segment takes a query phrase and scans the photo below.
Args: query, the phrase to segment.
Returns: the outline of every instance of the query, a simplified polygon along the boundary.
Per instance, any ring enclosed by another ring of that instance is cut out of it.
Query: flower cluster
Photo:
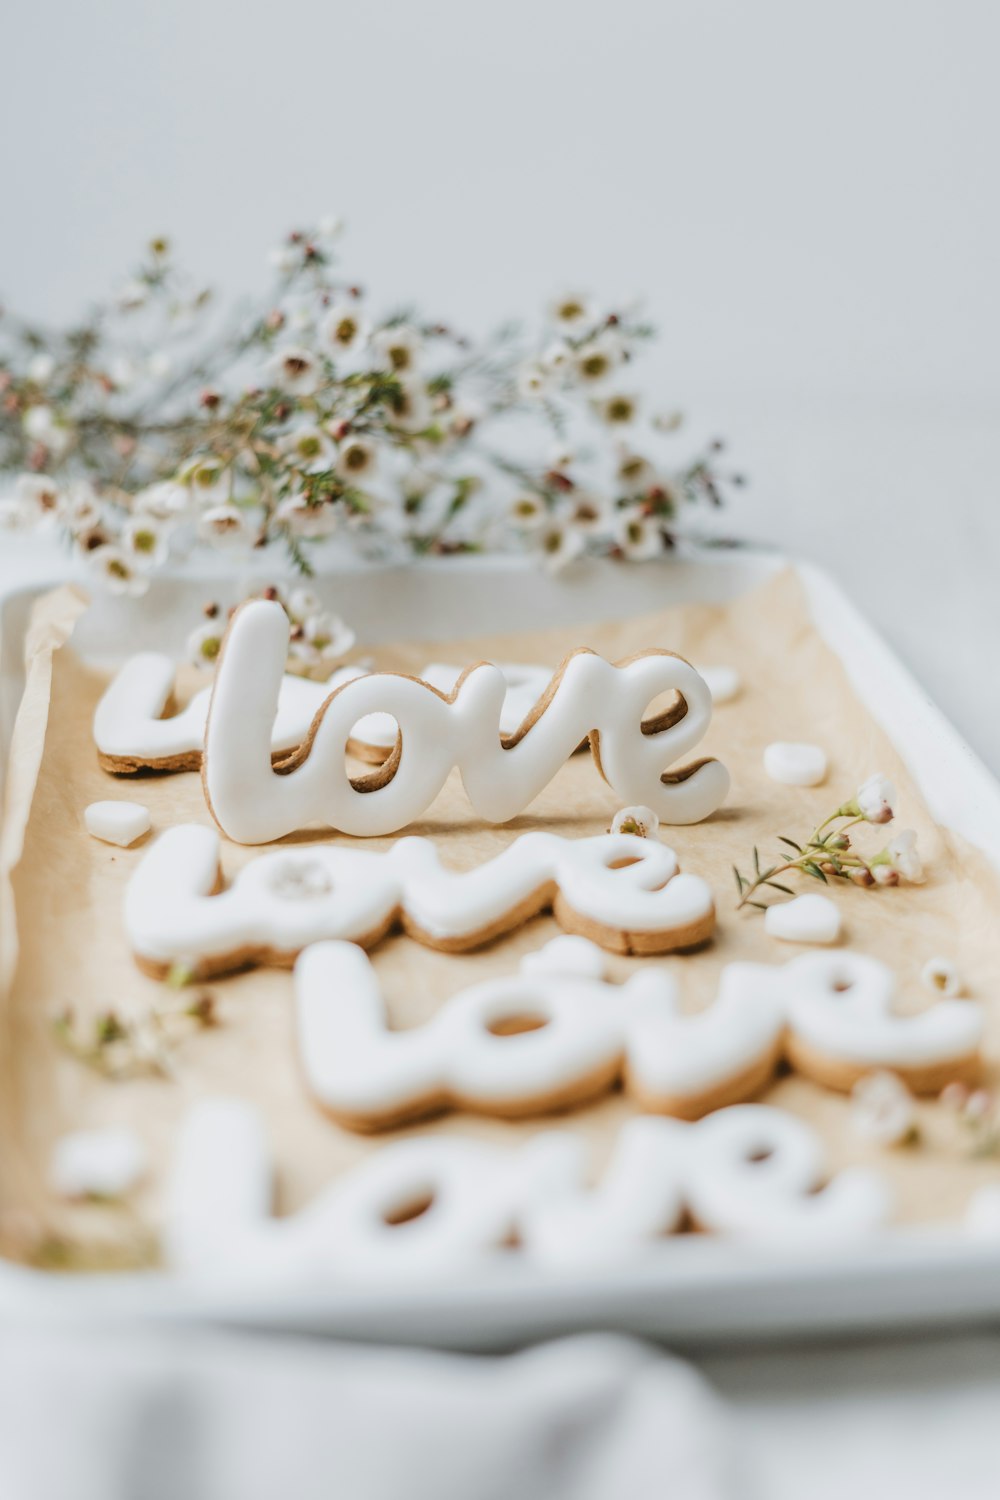
[[[0,525],[58,529],[114,591],[140,595],[157,567],[202,545],[245,556],[252,548],[283,547],[298,570],[308,574],[316,545],[336,533],[366,553],[381,556],[497,549],[530,550],[554,568],[586,552],[634,559],[656,555],[673,544],[691,504],[720,505],[724,484],[741,480],[718,472],[719,443],[684,464],[669,456],[678,415],[645,415],[629,376],[634,357],[653,331],[632,312],[570,294],[553,304],[534,339],[508,326],[480,345],[409,310],[377,315],[360,286],[337,269],[340,222],[328,219],[309,231],[293,231],[271,256],[277,284],[260,306],[228,323],[215,315],[211,295],[183,275],[166,240],[155,240],[116,298],[77,326],[53,333],[5,314],[0,319],[0,471],[12,477],[0,504]]]
[[[766,886],[789,896],[795,893],[774,877],[793,871],[800,871],[826,884],[832,879],[843,879],[864,887],[896,885],[902,880],[920,884],[925,877],[917,845],[917,834],[912,830],[902,830],[874,855],[864,856],[854,848],[848,831],[862,823],[881,825],[892,821],[895,814],[896,789],[882,773],[875,773],[860,786],[853,797],[842,804],[802,843],[781,834],[776,837],[794,853],[763,869],[757,847],[753,849],[754,874],[752,879],[733,866],[739,897],[737,910],[747,905],[765,911],[768,904],[751,898]]]
[[[338,616],[326,610],[320,600],[307,587],[297,587],[287,591],[273,585],[265,588],[259,596],[279,602],[289,617],[290,635],[287,670],[300,676],[325,681],[343,657],[352,650],[356,639],[354,631]],[[224,613],[215,602],[204,605],[205,621],[189,635],[188,648],[190,658],[195,665],[207,669],[213,668],[218,657],[232,610]]]
[[[1000,1101],[994,1093],[984,1088],[970,1089],[958,1080],[947,1085],[940,1095],[940,1102],[954,1113],[963,1129],[967,1132],[970,1144],[969,1152],[972,1157],[992,1157],[1000,1153]]]

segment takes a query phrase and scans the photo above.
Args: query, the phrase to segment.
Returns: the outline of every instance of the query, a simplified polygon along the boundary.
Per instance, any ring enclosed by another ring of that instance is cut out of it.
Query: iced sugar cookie
[[[728,791],[729,775],[718,760],[701,760],[682,767],[675,763],[702,740],[711,718],[711,694],[691,665],[668,652],[649,651],[615,666],[587,650],[569,656],[515,734],[503,737],[499,725],[507,687],[501,669],[485,662],[467,670],[449,697],[412,677],[377,673],[346,684],[327,699],[302,747],[281,764],[279,775],[272,766],[271,735],[288,644],[288,620],[281,606],[267,601],[251,601],[236,612],[227,632],[213,690],[202,771],[208,804],[222,831],[239,843],[268,843],[316,821],[357,836],[393,833],[426,812],[454,765],[460,769],[467,794],[477,814],[489,822],[505,822],[524,811],[588,734],[598,768],[622,802],[649,805],[665,823],[697,823],[717,809]],[[373,712],[390,714],[401,732],[392,754],[379,770],[352,779],[344,768],[347,745],[357,720]],[[643,718],[654,699],[672,693],[672,706],[652,719]]]
[[[270,1218],[272,1164],[259,1115],[243,1101],[215,1099],[197,1105],[181,1129],[168,1197],[164,1239],[165,1259],[179,1272],[208,1279],[289,1284],[311,1275],[374,1282],[451,1277],[511,1257],[556,1268],[589,1262],[614,1265],[641,1254],[668,1254],[665,1238],[690,1215],[704,1228],[745,1238],[826,1244],[869,1236],[888,1220],[892,1203],[885,1181],[871,1170],[849,1169],[827,1180],[819,1141],[808,1125],[780,1110],[757,1105],[722,1110],[695,1125],[656,1119],[633,1119],[622,1129],[607,1167],[595,1186],[588,1186],[588,1153],[583,1139],[569,1132],[544,1132],[517,1149],[452,1135],[414,1136],[388,1144],[336,1180],[299,1213],[282,1219]]]
[[[499,717],[501,735],[514,734],[547,688],[553,674],[551,669],[523,663],[497,663],[506,683],[506,693]],[[398,734],[396,723],[387,713],[366,715],[351,735],[353,752],[364,760],[381,765],[395,748]],[[419,678],[445,696],[453,692],[462,675],[462,669],[451,664],[431,663],[420,669]],[[587,748],[585,740],[578,748]]]
[[[183,710],[168,715],[175,687],[175,666],[169,657],[159,653],[140,653],[127,660],[106,689],[95,711],[93,734],[101,766],[114,774],[130,774],[145,770],[168,771],[199,770],[212,689],[208,686],[195,694]],[[278,689],[276,711],[270,737],[271,759],[280,759],[299,747],[307,737],[314,716],[333,690],[366,674],[364,668],[346,667],[336,670],[328,682],[322,684],[283,672]],[[359,758],[380,761],[396,741],[396,724],[388,715],[371,715],[353,728],[348,749]]]
[[[451,996],[425,1025],[392,1032],[377,975],[365,953],[353,943],[325,942],[306,948],[295,965],[297,1047],[306,1084],[321,1107],[348,1128],[367,1132],[393,1128],[448,1109],[512,1118],[572,1108],[602,1093],[621,1080],[647,1111],[694,1119],[723,1104],[753,1096],[771,1079],[779,1056],[784,1020],[775,976],[757,973],[756,966],[731,965],[715,1005],[697,1015],[683,1015],[675,982],[665,971],[636,973],[622,986],[595,975],[601,952],[558,940],[515,975],[486,981]]]
[[[165,832],[149,850],[129,881],[125,901],[125,930],[134,955],[147,972],[161,976],[177,964],[204,978],[255,963],[288,964],[308,944],[335,937],[370,947],[398,925],[425,945],[456,953],[483,945],[551,908],[560,926],[618,952],[657,953],[693,947],[707,940],[715,929],[713,891],[700,876],[680,872],[674,852],[660,842],[610,834],[575,840],[543,832],[523,834],[492,860],[464,872],[445,869],[430,839],[402,838],[384,853],[355,846],[327,845],[269,851],[247,863],[229,887],[220,891],[219,838],[213,829],[184,824]]]
[[[828,1087],[848,1092],[863,1074],[883,1068],[898,1074],[914,1093],[938,1093],[949,1081],[973,1081],[979,1073],[984,1023],[982,1008],[972,1001],[943,999],[918,1014],[902,1015],[894,1010],[895,976],[885,964],[862,954],[847,952],[837,954],[809,953],[791,960],[785,967],[783,982],[789,1031],[786,1043],[787,1058],[798,1071]]]

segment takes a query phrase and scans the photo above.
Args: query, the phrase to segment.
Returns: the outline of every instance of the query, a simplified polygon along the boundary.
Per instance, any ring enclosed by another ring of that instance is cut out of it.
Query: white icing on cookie
[[[786,902],[776,902],[768,906],[764,920],[765,929],[769,935],[790,942],[825,944],[835,943],[840,936],[842,924],[839,908],[831,899],[818,893],[805,893]]]
[[[681,1014],[675,982],[665,972],[639,972],[619,987],[585,972],[579,947],[569,968],[557,947],[549,966],[535,962],[517,976],[488,980],[453,995],[424,1026],[391,1032],[377,975],[363,951],[352,943],[324,942],[305,949],[294,968],[299,1055],[307,1085],[321,1106],[353,1129],[384,1129],[449,1107],[502,1116],[520,1116],[578,1103],[605,1090],[623,1074],[647,1110],[698,1116],[716,1089],[746,1079],[737,1096],[754,1093],[774,1070],[784,1021],[773,974],[757,975],[756,966],[734,965],[726,972],[717,1004],[697,1015]],[[532,1028],[511,1033],[518,1022]]]
[[[776,1108],[741,1104],[706,1117],[692,1132],[693,1149],[687,1162],[686,1197],[693,1216],[703,1228],[754,1238],[825,1243],[855,1236],[886,1221],[889,1202],[884,1180],[866,1169],[845,1169],[819,1193],[815,1191],[823,1181],[822,1149],[817,1136],[805,1122]]]
[[[808,787],[819,785],[826,777],[828,764],[826,753],[818,745],[796,742],[773,742],[766,747],[764,754],[764,765],[766,773],[773,780],[784,785]]]
[[[498,725],[507,687],[501,669],[486,663],[470,668],[449,700],[414,678],[376,673],[348,684],[330,696],[310,740],[290,768],[276,775],[271,763],[270,737],[288,643],[288,620],[280,605],[254,600],[238,610],[229,628],[217,673],[205,741],[204,778],[209,805],[222,831],[239,843],[271,842],[318,820],[355,836],[389,834],[421,816],[436,798],[453,766],[458,766],[476,814],[490,822],[506,822],[529,806],[588,733],[602,774],[623,802],[649,805],[667,824],[700,822],[719,806],[729,789],[728,772],[714,759],[671,773],[670,768],[702,740],[711,718],[711,696],[691,665],[671,654],[654,650],[617,667],[586,651],[568,658],[553,683],[551,697],[527,732],[503,742]],[[354,724],[369,712],[390,713],[401,729],[398,751],[380,771],[356,780],[348,777],[343,759]],[[642,717],[655,697],[673,691],[681,694],[687,711],[655,731],[643,732]]]
[[[588,1151],[582,1136],[555,1131],[545,1137],[553,1154],[546,1188],[522,1209],[518,1222],[520,1242],[526,1255],[534,1262],[555,1267],[613,1263],[680,1227],[685,1210],[685,1154],[692,1136],[691,1128],[675,1120],[639,1117],[623,1124],[610,1161],[597,1186],[588,1186]]]
[[[499,662],[495,664],[503,674],[506,685],[506,692],[499,718],[499,732],[505,736],[514,734],[545,692],[553,676],[552,669],[524,663]],[[421,669],[419,677],[443,695],[449,695],[455,690],[464,670],[451,664],[431,663]],[[364,738],[366,742],[390,752],[396,743],[395,723],[386,714],[365,720],[366,734],[355,731],[355,738]],[[391,733],[372,731],[376,717],[389,721],[392,725]]]
[[[274,1190],[272,1165],[264,1123],[254,1106],[235,1098],[211,1097],[194,1104],[182,1122],[174,1152],[166,1198],[163,1249],[165,1257],[175,1268],[228,1271],[234,1254],[247,1253],[262,1229],[268,1230]]]
[[[162,717],[174,690],[175,666],[168,656],[157,653],[142,653],[127,659],[107,688],[94,712],[93,733],[98,752],[109,759],[149,763],[201,754],[212,692],[210,685],[194,695],[184,709],[168,718]],[[306,740],[314,715],[335,689],[368,674],[357,666],[337,669],[327,683],[319,683],[283,672],[278,690],[277,709],[270,735],[270,754],[290,753]],[[387,715],[375,715],[354,727],[351,738],[360,743],[392,748],[396,738],[396,723]]]
[[[429,1279],[484,1268],[502,1255],[556,1268],[589,1262],[615,1264],[639,1253],[663,1253],[663,1236],[679,1226],[686,1206],[703,1226],[756,1238],[826,1243],[871,1234],[889,1215],[889,1193],[875,1173],[847,1170],[815,1194],[823,1180],[820,1146],[806,1123],[766,1106],[740,1106],[719,1112],[696,1125],[645,1119],[631,1120],[622,1130],[609,1166],[595,1188],[586,1187],[586,1156],[582,1139],[566,1132],[543,1133],[516,1150],[453,1136],[410,1137],[390,1144],[335,1181],[297,1215],[280,1221],[268,1218],[270,1162],[263,1133],[251,1108],[234,1100],[202,1103],[184,1125],[175,1162],[164,1238],[168,1261],[178,1270],[232,1281],[285,1281],[328,1275],[346,1280]]]
[[[434,843],[424,838],[402,838],[384,853],[353,846],[322,845],[265,852],[244,867],[229,888],[217,895],[220,839],[213,829],[183,824],[164,833],[149,850],[129,882],[125,902],[125,929],[135,955],[150,964],[202,966],[202,972],[224,972],[231,957],[241,962],[293,956],[309,944],[332,937],[371,944],[398,921],[430,946],[467,947],[523,921],[534,898],[542,911],[555,888],[554,911],[562,927],[583,929],[612,948],[623,948],[622,934],[640,935],[645,949],[663,951],[710,935],[714,909],[711,888],[698,876],[678,872],[676,856],[666,845],[625,835],[602,835],[577,841],[538,831],[520,836],[497,857],[469,871],[444,869]],[[614,869],[617,860],[633,861]]]
[[[84,812],[84,824],[91,836],[120,847],[129,847],[150,830],[152,825],[149,810],[144,805],[129,801],[102,800],[88,805]]]
[[[682,1011],[675,981],[661,971],[635,976],[635,1003],[628,1023],[627,1088],[636,1094],[644,1108],[687,1116],[703,1113],[705,1099],[713,1100],[719,1089],[726,1093],[725,1103],[756,1094],[770,1078],[779,1059],[784,1023],[780,978],[769,966],[734,962],[722,970],[716,999],[709,1008],[691,1014]]]
[[[971,1001],[942,1000],[918,1014],[900,1015],[894,1011],[895,981],[893,971],[876,959],[853,952],[804,954],[785,965],[783,981],[788,1021],[793,1041],[830,1061],[865,1068],[889,1068],[907,1077],[915,1070],[958,1066],[978,1053],[985,1024],[981,1006]],[[801,1057],[796,1065],[804,1068],[807,1058]]]

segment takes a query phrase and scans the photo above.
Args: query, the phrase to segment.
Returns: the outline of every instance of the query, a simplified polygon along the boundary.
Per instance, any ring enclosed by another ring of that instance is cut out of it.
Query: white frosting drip
[[[610,1164],[596,1188],[585,1187],[585,1146],[580,1138],[564,1132],[544,1133],[515,1150],[455,1136],[417,1136],[391,1143],[330,1185],[303,1212],[277,1222],[266,1215],[271,1166],[262,1132],[251,1108],[231,1100],[199,1105],[182,1130],[169,1200],[165,1243],[169,1261],[180,1271],[217,1278],[286,1281],[325,1275],[350,1280],[445,1276],[484,1267],[501,1253],[557,1268],[588,1261],[614,1263],[654,1248],[679,1223],[685,1206],[707,1227],[748,1237],[826,1243],[868,1235],[889,1217],[889,1193],[879,1176],[859,1169],[843,1172],[818,1193],[822,1164],[819,1143],[807,1124],[767,1106],[735,1106],[693,1125],[649,1119],[632,1120],[623,1128]]]
[[[916,1067],[965,1058],[976,1052],[982,1041],[984,1020],[980,1005],[964,1000],[942,1000],[916,1015],[901,1015],[894,1013],[895,981],[893,971],[876,959],[852,952],[836,954],[811,953],[796,957],[785,966],[783,981],[789,1026],[802,1041],[827,1057],[874,1067]]]
[[[398,912],[431,940],[469,937],[486,930],[540,889],[554,884],[570,911],[611,931],[665,935],[704,920],[713,910],[712,890],[699,876],[678,874],[675,853],[662,844],[625,835],[603,835],[575,841],[539,831],[520,836],[494,859],[464,873],[443,868],[435,844],[421,837],[398,840],[385,854],[362,848],[326,845],[270,851],[249,862],[222,894],[211,895],[217,881],[220,841],[214,829],[182,824],[165,832],[148,851],[129,882],[125,902],[125,929],[135,954],[158,963],[181,963],[228,955],[246,947],[292,953],[324,938],[365,939],[382,931]],[[610,868],[623,857],[636,860],[623,868]]]
[[[107,757],[155,761],[202,751],[212,692],[210,685],[194,695],[183,710],[167,718],[161,717],[174,690],[175,666],[168,656],[157,653],[141,653],[127,659],[107,688],[94,712],[93,733],[97,749]],[[276,713],[270,737],[270,754],[294,751],[306,738],[315,714],[335,689],[368,674],[357,666],[337,669],[326,684],[283,673],[279,684]],[[391,749],[396,740],[396,725],[390,716],[375,714],[353,728],[353,740]]]
[[[355,836],[392,833],[422,815],[437,796],[453,766],[458,766],[476,814],[491,822],[506,822],[526,808],[589,733],[606,778],[622,802],[648,805],[667,823],[696,823],[717,809],[728,791],[729,775],[719,761],[708,761],[679,781],[663,780],[664,773],[702,740],[711,718],[711,695],[696,671],[682,659],[664,652],[649,652],[618,668],[587,651],[568,658],[550,703],[518,743],[505,748],[498,729],[507,686],[499,667],[483,663],[468,670],[451,701],[413,678],[378,673],[349,683],[328,699],[307,756],[294,770],[278,776],[271,766],[271,736],[288,639],[288,620],[279,604],[253,600],[234,616],[217,673],[205,742],[205,784],[213,813],[222,830],[239,843],[268,843],[318,820]],[[353,727],[366,713],[389,712],[401,729],[401,758],[389,780],[355,786],[346,774],[344,756]],[[640,722],[651,701],[670,690],[682,693],[688,710],[678,722],[655,733],[643,734]]]
[[[665,972],[639,972],[620,987],[581,971],[579,948],[570,957],[572,968],[561,968],[558,947],[547,965],[532,964],[518,976],[488,980],[452,996],[425,1025],[396,1032],[388,1030],[386,1007],[374,968],[354,943],[324,942],[306,949],[295,966],[295,984],[299,1053],[308,1087],[323,1107],[349,1121],[373,1128],[444,1105],[498,1114],[525,1113],[594,1086],[605,1087],[624,1069],[627,1080],[641,1085],[646,1108],[670,1110],[679,1100],[691,1107],[701,1094],[747,1072],[754,1064],[775,1061],[784,1021],[773,974],[764,973],[770,987],[747,965],[730,966],[715,1006],[696,1016],[681,1014],[675,983]],[[521,1017],[543,1024],[515,1035],[497,1035],[493,1028]]]

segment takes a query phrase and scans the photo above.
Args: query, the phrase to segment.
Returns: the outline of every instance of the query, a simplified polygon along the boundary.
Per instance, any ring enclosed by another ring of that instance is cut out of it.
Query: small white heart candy
[[[714,704],[718,705],[730,701],[737,696],[743,684],[740,675],[734,667],[723,666],[698,666],[696,669],[708,686]]]
[[[838,908],[832,900],[818,893],[808,893],[796,897],[790,901],[769,905],[765,915],[765,928],[769,935],[790,942],[829,944],[836,942],[841,932],[841,916]]]
[[[88,832],[95,838],[123,847],[128,847],[149,831],[152,825],[149,811],[144,805],[128,801],[114,801],[108,800],[92,803],[84,811],[84,821]]]
[[[607,975],[606,955],[596,944],[581,936],[563,935],[553,939],[540,950],[525,956],[520,965],[523,974],[532,976],[543,975],[561,975],[585,978],[602,979]]]
[[[825,752],[818,745],[795,742],[773,742],[766,747],[764,754],[764,767],[769,777],[779,783],[792,786],[818,786],[826,777],[828,764]]]
[[[134,1131],[126,1127],[109,1127],[101,1129],[75,1132],[62,1137],[57,1141],[52,1154],[49,1173],[50,1183],[55,1192],[65,1198],[99,1197],[104,1198],[119,1198],[135,1186],[146,1169],[146,1153],[142,1142]]]

